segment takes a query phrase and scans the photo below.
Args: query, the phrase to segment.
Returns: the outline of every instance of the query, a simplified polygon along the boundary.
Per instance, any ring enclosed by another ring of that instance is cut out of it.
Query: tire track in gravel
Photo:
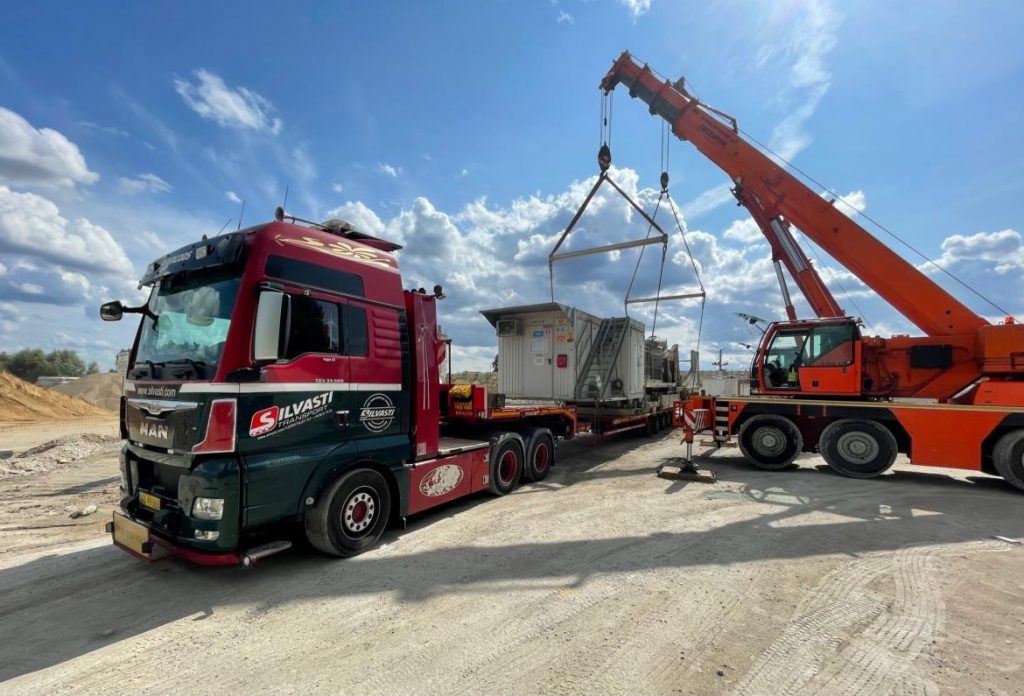
[[[569,612],[557,612],[554,621],[544,620],[538,624],[535,616],[500,627],[494,634],[495,648],[482,655],[475,653],[469,655],[473,664],[447,677],[464,687],[453,693],[478,693],[487,686],[513,683],[523,692],[541,691],[558,694],[586,693],[607,690],[593,679],[611,668],[614,674],[607,682],[608,689],[629,688],[636,683],[616,678],[615,654],[623,654],[650,640],[650,621],[664,612],[665,604],[651,597],[651,577],[661,578],[668,570],[682,582],[688,571],[684,569],[671,569],[673,558],[686,555],[706,543],[698,534],[693,541],[683,544],[672,538],[652,552],[641,547],[662,543],[655,537],[641,545],[632,541],[601,557],[606,562],[614,556],[648,553],[647,565],[658,569],[619,574],[612,563],[602,570],[603,575],[581,589],[589,594]],[[593,645],[594,625],[613,623],[615,641],[623,641],[621,648],[612,654]],[[721,507],[717,513],[727,519],[746,517],[750,513],[741,506]],[[570,636],[574,646],[553,651],[548,638],[552,633],[554,638]],[[517,666],[530,665],[529,675],[517,667],[509,675],[494,666],[500,659]],[[556,592],[532,604],[539,612],[545,612]]]
[[[930,644],[944,622],[944,606],[935,576],[935,559],[941,555],[1008,550],[1006,544],[984,541],[953,545],[906,547],[898,552],[850,562],[829,573],[802,602],[792,622],[766,650],[733,691],[742,696],[832,696],[885,696],[898,687],[905,693],[932,693],[935,684],[907,678],[906,670]],[[876,588],[891,579],[892,594]]]

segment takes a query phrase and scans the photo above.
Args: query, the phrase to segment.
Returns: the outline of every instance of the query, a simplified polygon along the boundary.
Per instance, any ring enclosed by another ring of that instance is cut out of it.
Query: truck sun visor
[[[231,265],[240,259],[244,245],[244,236],[249,231],[245,230],[200,241],[180,248],[150,263],[139,283],[139,287],[150,285],[165,277],[184,271],[190,271],[213,268]]]

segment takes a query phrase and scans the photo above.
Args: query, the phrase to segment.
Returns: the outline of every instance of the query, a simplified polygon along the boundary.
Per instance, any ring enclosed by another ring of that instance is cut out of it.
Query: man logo
[[[153,438],[165,440],[169,438],[169,428],[165,425],[147,421],[143,421],[140,427],[140,434]]]
[[[375,393],[368,398],[361,408],[359,420],[369,431],[377,433],[387,430],[392,424],[395,418],[396,408],[391,400],[387,395],[380,393]]]

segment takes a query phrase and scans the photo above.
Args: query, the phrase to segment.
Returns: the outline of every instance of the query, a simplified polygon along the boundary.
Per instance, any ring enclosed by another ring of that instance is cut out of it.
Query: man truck
[[[543,480],[555,462],[555,441],[576,433],[576,409],[561,404],[509,406],[483,386],[441,384],[437,370],[447,348],[436,323],[436,303],[444,291],[404,290],[393,243],[363,234],[345,222],[308,223],[278,210],[274,221],[189,244],[149,264],[139,284],[150,293],[142,307],[126,307],[115,301],[102,305],[101,318],[118,321],[126,313],[141,314],[121,400],[121,501],[108,528],[115,544],[148,561],[173,556],[208,565],[248,564],[289,547],[298,529],[315,549],[337,556],[353,556],[375,545],[389,524],[479,490],[503,496],[523,481]]]

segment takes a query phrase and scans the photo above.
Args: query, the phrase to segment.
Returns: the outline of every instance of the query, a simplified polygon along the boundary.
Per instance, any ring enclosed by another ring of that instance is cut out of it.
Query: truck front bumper
[[[243,565],[247,554],[239,552],[207,552],[188,547],[161,536],[149,527],[119,512],[114,512],[112,520],[106,527],[115,545],[137,557],[150,562],[175,558],[181,558],[189,562],[208,566]]]

